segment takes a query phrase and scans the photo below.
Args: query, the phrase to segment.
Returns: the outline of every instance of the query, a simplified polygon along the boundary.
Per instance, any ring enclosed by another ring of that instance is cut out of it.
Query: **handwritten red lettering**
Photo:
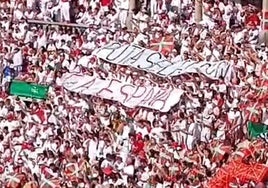
[[[144,98],[143,99],[143,100],[138,104],[142,106],[147,104],[148,102],[152,97],[154,93],[154,88],[151,88]]]
[[[132,92],[135,87],[134,85],[126,84],[128,85],[123,85],[120,90],[121,93],[124,97],[123,102],[124,104],[130,95],[131,97],[131,94]]]
[[[88,95],[92,95],[106,99],[110,100],[114,100],[119,102],[126,106],[131,108],[135,106],[140,106],[155,109],[160,111],[165,112],[169,111],[170,107],[174,105],[179,102],[181,93],[175,89],[169,89],[167,90],[162,88],[150,86],[145,87],[141,86],[136,86],[129,83],[122,82],[116,79],[108,80],[104,80],[90,76],[86,75],[73,75],[72,76],[66,75],[68,76],[64,81],[64,87],[70,91],[77,92]],[[173,92],[177,93],[173,100],[170,99]]]
[[[132,95],[128,100],[125,101],[127,102],[131,100],[131,99],[135,99],[140,98],[146,93],[147,89],[146,87],[137,86],[135,91]]]
[[[151,100],[152,101],[148,104],[154,106],[155,104],[160,102],[163,105],[157,109],[161,110],[165,107],[167,99],[169,98],[171,91],[163,90],[159,90],[154,96]],[[159,105],[158,103],[157,107]]]
[[[96,96],[101,97],[108,95],[107,96],[111,95],[110,96],[110,97],[106,97],[106,98],[110,98],[111,97],[111,99],[112,101],[114,97],[113,96],[113,90],[111,86],[114,84],[112,83],[121,83],[121,82],[120,80],[112,79],[109,84],[108,87],[101,89],[97,94],[96,92]]]
[[[90,81],[85,83],[81,85],[77,84],[78,85],[74,88],[72,89],[80,89],[81,87],[81,91],[79,92],[83,92],[83,91],[88,89],[89,88],[93,85],[94,85],[94,84],[96,80],[96,78],[95,78],[91,80]]]

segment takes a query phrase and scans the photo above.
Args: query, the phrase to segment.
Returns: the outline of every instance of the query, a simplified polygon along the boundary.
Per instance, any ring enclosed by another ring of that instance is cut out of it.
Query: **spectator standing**
[[[68,0],[61,0],[59,2],[60,8],[61,20],[64,22],[68,22],[66,23],[70,22],[70,1]]]

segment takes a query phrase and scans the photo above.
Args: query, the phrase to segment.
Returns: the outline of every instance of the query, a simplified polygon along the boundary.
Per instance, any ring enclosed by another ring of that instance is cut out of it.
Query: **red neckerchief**
[[[226,120],[225,121],[227,125],[232,125],[231,121],[229,120],[228,116],[226,116]]]
[[[42,54],[41,56],[42,62],[41,60],[42,64],[44,64],[47,58],[47,55],[46,54]]]

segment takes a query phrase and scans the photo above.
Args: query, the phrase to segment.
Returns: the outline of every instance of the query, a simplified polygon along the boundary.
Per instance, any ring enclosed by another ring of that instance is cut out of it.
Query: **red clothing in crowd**
[[[82,51],[78,49],[73,49],[75,50],[71,50],[70,55],[70,56],[75,57],[79,56],[82,52]]]
[[[46,54],[42,54],[41,56],[42,60],[42,64],[44,64],[47,58],[48,58]]]
[[[0,53],[4,52],[4,49],[2,43],[0,41]]]
[[[29,47],[27,46],[26,45],[23,49],[23,55],[29,55]]]
[[[249,15],[251,16],[246,17],[246,23],[245,21],[246,25],[259,26],[261,22],[260,17],[259,19],[258,15],[254,14]]]
[[[134,144],[134,148],[133,148],[135,153],[138,153],[143,150],[144,146],[144,144],[143,140],[137,140],[139,141],[135,141]]]
[[[41,173],[45,175],[45,177],[49,177],[50,175],[50,173],[48,173],[49,168],[48,167],[44,165],[44,166],[41,167]]]
[[[137,154],[142,151],[143,151],[144,147],[144,144],[145,146],[143,139],[142,141],[142,136],[139,132],[136,136],[134,143],[133,151],[136,155]]]
[[[219,107],[221,108],[222,107],[224,103],[224,99],[219,96],[218,98],[217,96],[218,106]]]
[[[45,113],[43,109],[39,108],[37,109],[31,113],[34,114],[38,116],[40,118],[41,122],[44,122],[46,119]]]
[[[101,0],[101,6],[108,6],[112,4],[113,2],[113,0]]]
[[[22,144],[22,149],[25,150],[32,150],[33,149],[33,145],[29,143],[26,143],[26,142]]]

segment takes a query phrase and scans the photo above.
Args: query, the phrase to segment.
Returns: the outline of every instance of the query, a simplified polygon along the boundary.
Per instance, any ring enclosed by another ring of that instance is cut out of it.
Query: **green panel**
[[[258,136],[262,133],[266,133],[268,129],[268,126],[264,124],[258,123],[249,122],[248,125],[248,132],[250,137],[253,138],[254,138]]]
[[[45,99],[47,98],[48,86],[46,86],[30,83],[15,80],[11,82],[10,89],[10,94],[22,97],[26,97],[38,99]]]

